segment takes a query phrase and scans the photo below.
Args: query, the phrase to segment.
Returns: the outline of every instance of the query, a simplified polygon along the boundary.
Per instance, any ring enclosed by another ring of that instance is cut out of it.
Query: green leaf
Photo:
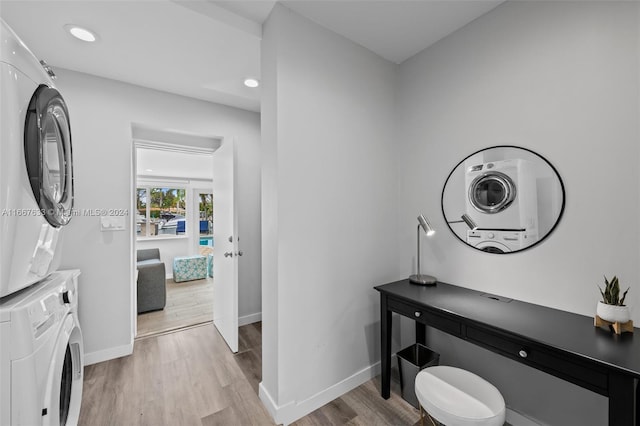
[[[614,286],[611,292],[611,296],[612,304],[613,304],[617,305],[619,300],[619,288],[618,286]]]
[[[613,287],[619,288],[619,281],[617,277],[618,276],[614,276],[611,282]]]
[[[622,298],[620,299],[619,304],[620,306],[624,306],[624,301],[628,292],[630,288],[630,286],[623,294]]]

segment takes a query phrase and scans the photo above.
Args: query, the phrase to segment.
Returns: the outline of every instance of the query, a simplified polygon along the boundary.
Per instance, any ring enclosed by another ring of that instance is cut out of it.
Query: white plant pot
[[[629,310],[627,306],[623,306],[609,305],[602,302],[598,302],[597,309],[597,315],[602,319],[606,321],[613,322],[617,322],[624,323],[630,320],[630,314]]]

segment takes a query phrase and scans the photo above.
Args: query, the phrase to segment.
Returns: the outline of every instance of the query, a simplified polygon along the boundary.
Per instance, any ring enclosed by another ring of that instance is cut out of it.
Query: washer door
[[[495,241],[482,241],[474,246],[478,249],[490,253],[508,253],[512,251],[510,248],[503,244]]]
[[[40,85],[31,98],[26,116],[24,135],[24,148],[27,171],[31,187],[40,209],[48,222],[56,228],[67,224],[71,218],[73,205],[73,173],[71,135],[67,108],[65,103],[58,91],[45,85]]]
[[[516,187],[512,179],[504,173],[493,171],[481,175],[475,178],[469,187],[469,191],[468,195],[470,202],[477,211],[488,214],[495,214],[509,207],[516,197]]]
[[[52,426],[77,425],[79,418],[82,394],[83,380],[83,344],[81,332],[72,313],[67,315],[57,340],[47,379],[47,385],[42,413],[43,425]]]

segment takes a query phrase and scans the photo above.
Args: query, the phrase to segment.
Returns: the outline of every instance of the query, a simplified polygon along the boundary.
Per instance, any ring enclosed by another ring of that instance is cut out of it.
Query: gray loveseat
[[[166,284],[165,265],[160,259],[159,249],[145,249],[137,250],[137,267],[138,271],[137,288],[137,308],[138,314],[146,312],[165,309],[166,301]]]

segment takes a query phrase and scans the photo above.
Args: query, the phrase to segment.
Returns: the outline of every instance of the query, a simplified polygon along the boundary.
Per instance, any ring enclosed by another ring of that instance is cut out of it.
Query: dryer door
[[[46,219],[54,228],[66,225],[71,218],[73,203],[73,174],[71,134],[66,104],[57,90],[41,84],[32,97],[27,111],[24,134],[24,146],[25,158],[29,180],[38,205]]]
[[[480,212],[488,214],[493,214],[502,211],[510,206],[516,197],[516,186],[511,178],[505,174],[497,171],[493,171],[482,174],[474,179],[470,185],[468,195],[471,205]]]

